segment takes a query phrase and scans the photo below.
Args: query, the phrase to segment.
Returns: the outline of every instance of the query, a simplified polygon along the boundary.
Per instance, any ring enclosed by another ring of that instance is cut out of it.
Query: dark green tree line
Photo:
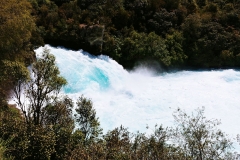
[[[127,68],[131,68],[145,57],[155,59],[155,55],[137,47],[128,50],[124,48],[126,41],[133,38],[131,33],[137,33],[140,35],[148,35],[153,32],[162,39],[157,44],[165,45],[172,35],[181,35],[181,42],[174,42],[178,47],[177,52],[170,47],[165,48],[162,53],[163,55],[167,52],[172,54],[167,55],[168,62],[159,57],[157,61],[165,68],[189,67],[206,68],[239,67],[239,54],[238,50],[239,42],[239,19],[238,15],[240,6],[238,1],[230,1],[194,0],[190,1],[184,0],[173,1],[161,0],[139,0],[125,1],[121,0],[89,1],[82,0],[50,1],[43,1],[31,0],[33,7],[33,12],[36,19],[37,29],[45,41],[53,45],[62,45],[69,48],[76,49],[83,49],[93,54],[105,54],[110,56]],[[143,56],[132,57],[132,52],[138,53],[142,52],[147,56]],[[149,38],[148,44],[152,42]]]

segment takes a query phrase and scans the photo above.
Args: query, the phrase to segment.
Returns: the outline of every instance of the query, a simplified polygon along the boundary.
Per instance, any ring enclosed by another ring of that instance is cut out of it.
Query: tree
[[[71,99],[66,96],[57,99],[54,103],[50,104],[49,104],[45,107],[43,113],[44,111],[43,125],[46,126],[51,126],[51,130],[54,132],[55,142],[54,149],[55,147],[55,152],[51,155],[51,159],[66,159],[66,156],[69,154],[70,146],[74,147],[75,143],[72,143],[72,134],[74,130],[74,120],[72,114],[73,103]]]
[[[55,63],[55,57],[49,53],[49,50],[45,48],[42,53],[42,57],[38,59],[32,66],[30,70],[31,76],[31,80],[19,84],[14,90],[14,94],[16,99],[17,104],[21,109],[24,115],[26,123],[34,123],[35,125],[42,124],[44,119],[44,110],[47,105],[48,104],[52,103],[56,100],[62,86],[67,83],[65,79],[59,75],[60,73]],[[22,94],[25,96],[28,104],[27,105],[24,98],[20,95]],[[23,88],[26,87],[26,89]]]
[[[156,32],[156,34],[164,36],[172,29],[176,27],[177,20],[176,13],[172,11],[173,12],[169,12],[165,9],[160,9],[159,11],[154,14],[152,19],[148,20],[148,25],[150,30]]]
[[[7,141],[3,141],[5,140],[0,139],[0,159],[3,160],[13,160],[13,157],[8,157],[6,154],[7,147],[5,146],[7,146],[9,142]]]
[[[167,48],[167,49],[169,52],[171,56],[171,62],[172,66],[178,66],[182,64],[186,61],[187,57],[184,52],[183,49],[182,42],[183,44],[184,39],[182,33],[175,31],[170,35],[167,35],[165,40],[166,42],[165,41]]]
[[[151,32],[145,37],[144,38],[144,42],[145,46],[144,46],[146,49],[147,57],[156,59],[157,60],[163,65],[166,66],[170,66],[171,64],[171,56],[164,41],[162,37],[161,37],[154,33],[156,32]]]
[[[23,58],[27,58],[28,55],[33,56],[33,54],[29,54],[31,33],[35,30],[35,26],[33,17],[31,15],[31,4],[26,0],[19,1],[17,0],[5,0],[0,2],[0,48],[1,54],[0,59],[6,58],[10,59],[14,59],[17,57],[18,59]]]
[[[0,68],[0,94],[1,100],[0,104],[3,106],[5,101],[5,103],[7,103],[6,100],[12,94],[10,94],[11,89],[15,87],[15,89],[17,89],[19,85],[20,85],[30,78],[28,69],[25,67],[24,63],[17,61],[1,60],[2,65]]]
[[[99,122],[97,117],[96,116],[96,112],[94,108],[93,107],[92,101],[82,96],[78,99],[77,103],[76,112],[75,116],[76,124],[77,129],[82,132],[84,137],[84,142],[86,145],[88,141],[89,142],[95,139],[101,134],[102,130],[100,127],[100,122]]]
[[[106,159],[131,159],[131,138],[133,137],[127,129],[122,126],[120,126],[120,127],[108,132],[104,137],[104,138],[106,145]]]
[[[207,120],[204,114],[204,108],[200,109],[197,109],[197,114],[191,116],[187,115],[183,110],[178,109],[174,115],[174,117],[177,127],[173,136],[174,141],[179,145],[186,157],[190,157],[192,159],[197,159],[201,160],[210,159],[227,159],[227,156],[231,156],[229,151],[232,147],[232,144],[225,134],[219,129],[216,127],[221,123],[217,120]]]
[[[122,53],[123,55],[121,56],[123,61],[128,61],[128,63],[133,62],[129,65],[134,65],[133,61],[134,62],[136,62],[146,60],[154,60],[161,63],[164,66],[170,66],[171,64],[171,56],[168,51],[164,39],[159,36],[153,32],[152,32],[148,34],[143,33],[139,33],[135,31],[132,31],[129,36],[124,39],[122,46]]]
[[[1,105],[5,102],[9,95],[9,91],[13,88],[13,84],[14,78],[12,77],[16,77],[15,72],[21,72],[26,69],[25,64],[30,62],[33,60],[34,52],[31,50],[32,46],[30,42],[32,34],[35,30],[34,18],[31,15],[31,4],[26,0],[4,0],[0,2],[0,72],[1,70],[0,77],[0,93]],[[7,77],[3,72],[8,65],[15,70],[13,71],[8,68]],[[20,66],[19,68],[15,66]],[[16,69],[20,69],[19,71]]]
[[[161,126],[162,125],[158,126],[156,125],[153,133],[148,136],[145,135],[147,134],[137,133],[135,136],[134,143],[133,141],[133,146],[134,158],[137,159],[162,159],[160,160],[176,159],[180,160],[182,159],[180,151],[178,148],[171,144],[167,144],[167,141],[169,141],[170,135],[170,131],[167,127],[166,129]]]
[[[42,55],[29,67],[30,75],[29,74],[21,63],[4,61],[6,72],[9,71],[13,72],[14,77],[12,77],[14,86],[13,92],[17,106],[21,109],[21,113],[18,113],[20,120],[15,116],[4,118],[0,126],[1,132],[5,139],[11,139],[7,152],[11,155],[18,159],[45,159],[54,158],[63,159],[67,152],[67,146],[69,143],[74,127],[74,122],[72,116],[72,109],[73,103],[68,97],[59,98],[59,94],[61,87],[67,83],[65,79],[59,75],[60,73],[55,63],[55,57],[49,53],[49,49],[44,48]]]

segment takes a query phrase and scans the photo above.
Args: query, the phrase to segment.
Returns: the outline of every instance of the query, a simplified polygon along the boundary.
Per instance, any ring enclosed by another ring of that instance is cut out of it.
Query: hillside
[[[192,67],[201,68],[223,68],[239,67],[240,63],[239,52],[240,40],[239,33],[240,21],[239,23],[240,2],[228,0],[130,0],[64,0],[66,1],[58,0],[31,0],[33,8],[33,13],[36,19],[37,30],[46,43],[58,46],[59,45],[76,50],[81,49],[85,50],[93,54],[103,54],[108,55],[127,68],[132,68],[137,62],[147,60],[155,60],[166,68]]]

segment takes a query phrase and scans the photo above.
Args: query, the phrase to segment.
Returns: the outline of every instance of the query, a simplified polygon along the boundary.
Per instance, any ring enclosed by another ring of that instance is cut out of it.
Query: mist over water
[[[131,72],[124,70],[122,66],[107,56],[100,56],[96,57],[82,51],[73,51],[47,46],[51,53],[55,55],[57,64],[63,77],[67,78],[68,85],[64,87],[63,92],[75,100],[83,94],[92,100],[104,132],[106,132],[122,125],[129,128],[130,131],[134,132],[138,131],[147,132],[146,125],[153,129],[155,124],[163,124],[163,127],[172,126],[174,121],[172,114],[178,107],[190,113],[196,108],[205,106],[205,114],[208,119],[221,119],[220,129],[221,129],[231,136],[235,137],[240,131],[239,125],[240,121],[240,72],[235,69],[207,71],[182,71],[174,73],[166,73],[158,74],[145,68],[139,68]],[[42,47],[36,50],[37,55],[42,52]]]

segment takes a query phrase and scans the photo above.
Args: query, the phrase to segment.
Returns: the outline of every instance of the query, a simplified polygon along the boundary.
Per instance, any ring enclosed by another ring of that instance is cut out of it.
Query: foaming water
[[[127,72],[123,67],[107,56],[101,56],[95,57],[82,51],[73,51],[47,46],[55,56],[61,75],[67,79],[68,85],[64,87],[63,92],[69,95],[71,98],[76,99],[83,94],[87,97],[92,99],[102,126],[105,132],[121,125],[129,128],[129,130],[134,132],[138,130],[142,132],[146,132],[146,125],[153,129],[155,124],[163,124],[165,127],[173,124],[173,118],[172,113],[179,107],[190,113],[196,108],[204,106],[207,118],[221,119],[222,124],[219,127],[229,135],[234,136],[240,133],[240,129],[239,125],[240,121],[240,72],[232,69],[226,70],[204,71],[182,71],[174,73],[168,73],[157,75],[150,71],[144,68],[131,72]],[[37,54],[41,53],[43,47],[36,50]]]

